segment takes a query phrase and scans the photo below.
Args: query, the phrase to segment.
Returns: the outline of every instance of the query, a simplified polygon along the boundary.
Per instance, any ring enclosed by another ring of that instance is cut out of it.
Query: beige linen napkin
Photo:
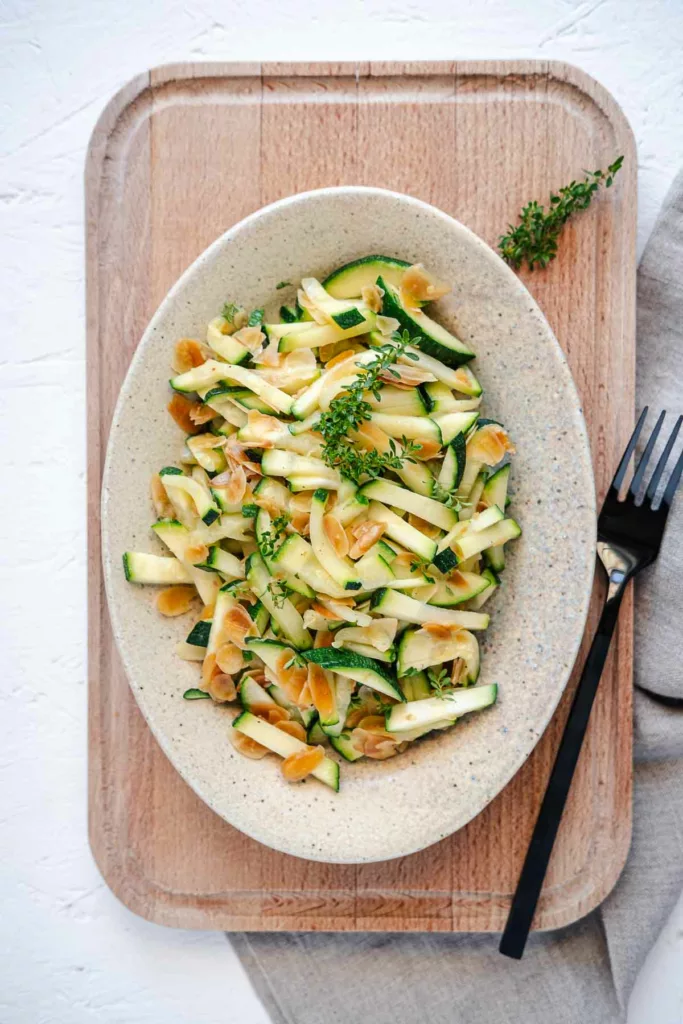
[[[574,925],[555,932],[531,936],[523,961],[510,961],[497,953],[498,937],[487,935],[381,934],[237,934],[229,936],[274,1024],[535,1024],[614,1024],[624,1021],[627,1001],[636,975],[683,887],[683,711],[664,708],[643,694],[636,693],[635,793],[633,842],[627,865],[616,887],[600,909]],[[638,404],[683,413],[683,171],[672,187],[639,268],[638,291]],[[636,680],[655,692],[683,697],[683,491],[671,513],[665,542],[658,563],[644,574],[636,590]]]

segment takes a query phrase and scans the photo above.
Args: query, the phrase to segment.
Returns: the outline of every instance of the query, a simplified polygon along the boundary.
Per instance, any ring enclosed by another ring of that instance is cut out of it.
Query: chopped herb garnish
[[[434,694],[438,699],[443,699],[452,688],[451,681],[445,668],[441,667],[438,671],[434,668],[427,668],[427,676],[432,689],[434,690]]]
[[[292,592],[290,588],[281,580],[274,579],[268,584],[267,588],[272,598],[274,604],[276,608],[281,609]]]
[[[285,281],[280,281],[276,286],[276,290],[280,290],[286,287],[291,286],[291,282],[289,281],[283,280]]]
[[[230,323],[234,323],[235,316],[242,308],[232,302],[224,304],[222,311],[223,318]]]
[[[372,407],[364,398],[365,392],[370,391],[377,399],[382,385],[380,375],[386,370],[398,376],[391,368],[411,341],[409,332],[394,332],[391,341],[374,349],[375,358],[365,365],[359,364],[359,372],[355,380],[345,386],[342,393],[333,399],[328,410],[321,414],[318,429],[324,439],[322,457],[326,464],[358,483],[365,477],[375,479],[386,469],[400,469],[406,461],[415,462],[413,455],[420,450],[420,445],[402,438],[401,447],[392,438],[389,451],[359,450],[349,436],[352,431],[357,430],[362,423],[371,419]]]
[[[260,326],[263,321],[264,315],[264,308],[258,308],[253,310],[249,315],[247,326],[251,327]]]
[[[281,538],[284,533],[291,518],[286,512],[274,518],[269,529],[263,532],[259,541],[259,545],[262,556],[267,559],[273,556]]]
[[[548,209],[534,200],[523,208],[520,215],[520,223],[515,227],[509,224],[509,233],[500,237],[499,248],[503,258],[518,269],[525,261],[532,271],[535,266],[546,267],[557,255],[558,239],[564,225],[573,213],[587,209],[602,182],[607,189],[612,185],[614,177],[621,167],[624,159],[622,155],[605,171],[599,170],[588,173],[582,182],[573,181],[556,194],[551,194]]]
[[[183,699],[188,700],[211,699],[210,694],[197,688],[190,688],[183,693]]]

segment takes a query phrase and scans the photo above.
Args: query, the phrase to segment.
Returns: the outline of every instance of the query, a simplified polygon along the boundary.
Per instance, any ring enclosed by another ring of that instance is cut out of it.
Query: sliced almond
[[[154,474],[151,479],[150,484],[150,490],[153,504],[158,518],[175,518],[175,513],[174,509],[169,499],[160,477],[158,474]]]
[[[228,642],[219,646],[216,652],[216,663],[222,672],[233,675],[240,671],[244,666],[244,661],[241,650],[232,643]]]
[[[184,338],[178,341],[175,346],[172,364],[173,370],[178,374],[184,373],[203,364],[210,356],[209,350],[198,341]]]
[[[246,638],[258,635],[258,630],[245,608],[240,605],[235,605],[226,615],[221,628],[220,643],[230,642],[241,650],[247,649]]]
[[[261,759],[269,753],[268,749],[232,727],[229,731],[230,740],[237,751],[243,755],[251,759]]]
[[[319,630],[316,635],[314,642],[314,648],[317,649],[331,647],[333,642],[334,636],[332,632],[325,630]]]
[[[195,425],[202,426],[216,418],[218,414],[208,406],[201,403],[196,403],[189,413],[190,418]],[[215,443],[212,447],[218,447]]]
[[[193,587],[180,585],[166,588],[158,594],[156,602],[157,610],[163,615],[167,617],[173,617],[182,615],[189,611],[196,593]]]
[[[401,301],[409,309],[419,309],[423,303],[436,300],[449,293],[451,289],[448,285],[439,281],[426,271],[423,265],[419,263],[408,268],[403,275],[399,290]]]
[[[307,668],[293,663],[293,652],[285,651],[278,657],[276,664],[276,675],[277,681],[292,702],[298,703],[303,688],[307,681]]]
[[[220,671],[217,666],[215,652],[206,653],[202,666],[202,688],[208,691],[209,684],[213,675]]]
[[[232,677],[228,674],[218,672],[212,676],[206,688],[215,702],[230,702],[235,700],[237,693],[235,684]]]
[[[191,417],[191,411],[196,411],[201,407],[201,403],[194,402],[179,393],[175,393],[172,397],[167,406],[167,410],[170,414],[178,426],[187,434],[196,434],[200,432],[201,426],[193,421]]]
[[[275,723],[277,728],[291,736],[303,742],[306,742],[306,733],[303,725],[299,722],[291,720],[284,720]]]
[[[481,461],[488,465],[493,466],[502,460],[506,453],[514,453],[515,449],[505,429],[497,424],[487,424],[478,430],[467,445],[467,457]]]
[[[265,335],[259,326],[250,327],[245,325],[233,335],[235,339],[252,353],[260,352],[263,345],[266,340]]]
[[[382,537],[386,530],[386,524],[367,520],[351,527],[352,534],[356,538],[348,553],[350,558],[355,560],[360,558],[364,554]]]
[[[376,319],[376,327],[383,336],[389,336],[399,329],[400,324],[397,318],[379,315]]]
[[[462,631],[462,627],[440,623],[427,623],[422,626],[422,630],[434,639],[439,640],[450,641],[455,640]]]
[[[382,299],[385,292],[375,283],[363,286],[361,293],[361,297],[366,306],[373,312],[377,314],[381,312],[382,306]]]
[[[430,439],[416,438],[414,443],[420,447],[412,452],[412,457],[420,461],[427,461],[433,459],[440,453],[442,446],[440,443]]]
[[[282,774],[287,781],[294,782],[303,780],[323,762],[325,755],[323,746],[308,747],[304,750],[293,753],[283,760],[280,767]]]
[[[290,719],[290,713],[283,707],[278,705],[274,706],[270,705],[264,713],[262,713],[264,718],[272,725],[277,725]]]
[[[206,562],[206,561],[209,556],[209,549],[205,544],[199,543],[188,545],[185,551],[185,558],[194,565]]]
[[[313,703],[323,721],[330,718],[336,707],[336,697],[332,687],[328,673],[319,665],[309,661],[308,668],[308,683]]]
[[[408,513],[408,523],[426,536],[431,539],[435,539],[441,535],[441,531],[438,526],[428,522],[413,513]]]
[[[352,357],[356,354],[354,350],[348,348],[335,355],[327,364],[327,370],[331,370],[344,364]]]
[[[292,516],[289,526],[291,526],[291,531],[302,536],[308,536],[310,532],[310,515],[305,513],[297,513]]]
[[[343,527],[337,518],[331,514],[326,514],[323,518],[323,529],[335,552],[340,557],[344,557],[348,554],[349,548],[349,542]]]
[[[388,367],[379,374],[379,379],[393,386],[401,387],[400,386],[413,388],[423,383],[435,382],[437,378],[429,371],[415,365],[407,365],[400,363]]]

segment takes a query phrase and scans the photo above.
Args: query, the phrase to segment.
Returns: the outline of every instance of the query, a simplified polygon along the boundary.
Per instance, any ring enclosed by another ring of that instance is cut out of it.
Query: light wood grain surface
[[[113,647],[100,569],[99,491],[108,431],[117,394],[138,339],[169,287],[192,260],[225,229],[266,203],[301,190],[338,184],[368,184],[400,190],[433,203],[470,226],[492,245],[523,203],[625,153],[625,166],[614,187],[564,230],[560,257],[547,271],[522,274],[566,351],[582,398],[592,446],[599,501],[631,429],[634,399],[634,353],[636,161],[632,132],[612,98],[584,73],[563,64],[539,62],[432,62],[335,64],[195,64],[163,67],[138,77],[111,101],[92,136],[86,175],[87,229],[89,620],[89,793],[91,846],[103,876],[122,902],[147,919],[176,927],[259,930],[387,930],[491,931],[501,929],[566,713],[571,685],[550,727],[521,771],[489,807],[457,835],[404,860],[356,867],[311,863],[270,851],[231,828],[201,803],[165,759],[139,713]],[[626,600],[535,923],[538,928],[560,927],[587,913],[609,893],[625,861],[631,831],[631,769],[632,603]]]

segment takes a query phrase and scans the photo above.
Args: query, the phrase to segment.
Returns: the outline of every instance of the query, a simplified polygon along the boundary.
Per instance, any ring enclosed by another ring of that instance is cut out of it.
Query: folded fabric
[[[597,911],[578,923],[555,932],[531,935],[523,961],[509,961],[497,952],[498,936],[473,934],[235,934],[230,937],[255,988],[275,1024],[520,1024],[614,1024],[625,1020],[627,1002],[635,977],[683,888],[683,712],[664,708],[645,695],[635,694],[635,785],[633,841],[627,865],[614,891]],[[637,404],[683,412],[683,171],[671,189],[641,263],[638,280]],[[671,513],[663,549],[656,565],[644,573],[636,591],[636,681],[658,693],[683,697],[680,639],[683,609],[683,493]]]

